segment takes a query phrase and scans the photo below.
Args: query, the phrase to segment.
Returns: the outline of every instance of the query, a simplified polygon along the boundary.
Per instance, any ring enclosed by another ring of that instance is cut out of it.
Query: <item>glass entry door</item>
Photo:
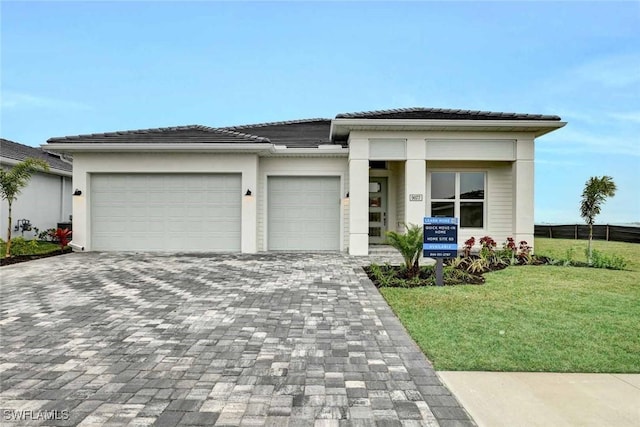
[[[369,244],[383,244],[386,239],[385,233],[387,230],[387,178],[370,178],[369,187]]]

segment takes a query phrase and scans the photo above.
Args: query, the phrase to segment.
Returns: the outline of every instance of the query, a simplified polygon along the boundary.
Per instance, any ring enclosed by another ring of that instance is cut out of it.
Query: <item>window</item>
[[[385,161],[369,161],[369,168],[372,169],[378,169],[385,170],[389,167],[387,167],[387,162]]]
[[[460,228],[484,228],[485,220],[485,190],[486,172],[432,172],[430,176],[431,193],[430,205],[432,217],[460,217]]]

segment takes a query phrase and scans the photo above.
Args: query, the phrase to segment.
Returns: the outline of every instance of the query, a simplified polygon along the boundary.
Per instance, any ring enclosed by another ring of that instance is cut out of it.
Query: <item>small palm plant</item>
[[[408,278],[412,278],[418,276],[420,271],[419,264],[420,255],[423,248],[423,228],[419,225],[405,225],[406,231],[405,233],[399,233],[392,231],[386,232],[387,242],[401,254],[404,260]]]
[[[601,211],[601,207],[607,197],[613,197],[617,189],[612,177],[608,176],[597,177],[592,177],[586,182],[582,195],[580,210],[581,216],[589,226],[588,255],[588,264],[592,265],[592,249],[593,225],[596,217]]]
[[[14,202],[21,191],[29,182],[33,174],[39,171],[49,171],[49,165],[44,160],[31,158],[28,158],[16,164],[10,170],[0,169],[0,195],[2,199],[7,200],[8,206],[8,224],[6,250],[5,257],[9,258],[11,255],[11,239],[12,217],[12,207]]]

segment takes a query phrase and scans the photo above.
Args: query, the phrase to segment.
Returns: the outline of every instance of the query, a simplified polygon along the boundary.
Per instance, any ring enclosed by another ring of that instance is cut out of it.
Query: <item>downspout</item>
[[[60,204],[59,217],[59,221],[57,222],[64,222],[64,217],[63,219],[64,213],[64,199],[65,197],[64,192],[65,182],[65,178],[64,176],[60,176],[60,186],[61,184],[60,193],[60,201],[59,199]]]
[[[79,246],[81,245],[76,244],[72,241],[67,245],[70,247],[75,251],[83,251],[85,250],[84,246]]]

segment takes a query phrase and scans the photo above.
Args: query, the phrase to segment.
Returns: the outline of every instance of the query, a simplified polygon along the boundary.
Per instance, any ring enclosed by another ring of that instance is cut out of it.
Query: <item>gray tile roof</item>
[[[346,141],[334,141],[330,140],[331,119],[323,118],[259,123],[215,128],[199,125],[182,126],[112,132],[50,138],[47,143],[218,143],[270,143],[295,148],[313,148],[326,144],[346,145]],[[436,120],[441,119],[474,120],[561,120],[558,116],[535,114],[527,114],[428,108],[405,108],[396,109],[337,114],[336,119],[409,119]]]
[[[272,143],[289,147],[298,148],[314,148],[322,144],[330,144],[334,143],[330,139],[330,133],[331,119],[321,118],[313,118],[311,119],[274,122],[235,126],[223,128],[224,129],[244,132],[248,132],[268,138]]]
[[[270,143],[268,138],[228,129],[214,128],[198,125],[145,129],[89,134],[73,136],[57,137],[48,139],[47,143]]]
[[[452,109],[428,108],[415,107],[417,108],[407,108],[383,110],[337,114],[336,119],[403,119],[448,120],[545,120],[558,121],[562,119],[558,116],[552,115],[513,113]]]
[[[72,171],[72,164],[62,160],[59,155],[47,152],[37,147],[33,147],[25,145],[12,141],[6,139],[0,138],[0,156],[3,157],[19,161],[23,160],[30,157],[44,160],[49,164],[50,168],[69,172]]]

